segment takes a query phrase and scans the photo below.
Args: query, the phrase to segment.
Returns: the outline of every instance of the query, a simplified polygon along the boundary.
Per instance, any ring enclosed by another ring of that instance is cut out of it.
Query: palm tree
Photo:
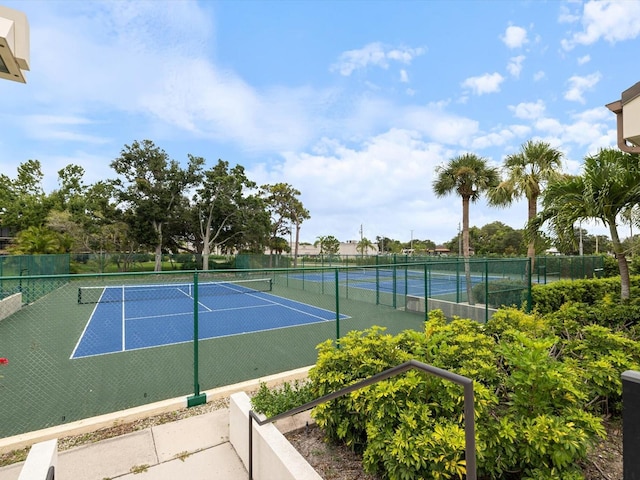
[[[463,254],[465,258],[465,270],[468,302],[473,305],[473,298],[471,288],[471,279],[469,265],[469,205],[480,198],[481,193],[496,187],[499,181],[498,169],[487,166],[487,160],[474,154],[468,153],[451,159],[447,164],[436,168],[437,177],[433,183],[434,193],[439,197],[443,197],[455,192],[462,198],[462,217],[463,229],[462,233],[463,247]]]
[[[49,254],[64,253],[65,249],[61,242],[61,237],[54,231],[42,226],[32,226],[18,233],[14,240],[14,244],[7,249],[14,254]]]
[[[365,237],[358,242],[356,249],[361,255],[364,255],[366,251],[368,254],[368,250],[374,248],[373,242]]]
[[[323,255],[324,251],[325,242],[327,238],[327,236],[318,236],[315,241],[313,245],[315,247],[320,249],[319,252],[320,255]]]
[[[491,205],[502,207],[510,206],[514,200],[526,197],[528,204],[528,221],[532,220],[537,214],[538,199],[545,185],[549,182],[559,177],[563,153],[551,147],[549,143],[539,141],[535,142],[530,140],[521,146],[520,152],[510,155],[505,158],[503,167],[506,172],[506,178],[494,189],[488,190],[488,198]],[[535,257],[535,246],[538,232],[534,232],[530,237],[527,249],[527,255],[531,260],[532,268]]]
[[[616,223],[621,213],[640,202],[640,159],[638,155],[628,154],[616,149],[603,149],[595,155],[585,157],[582,176],[566,176],[556,181],[549,183],[543,195],[543,210],[530,225],[530,229],[536,229],[547,221],[558,236],[562,238],[573,234],[573,226],[577,222],[589,219],[597,219],[609,228],[614,252],[616,256],[621,278],[621,301],[627,301],[630,297],[630,285],[629,270],[625,252],[619,236]]]

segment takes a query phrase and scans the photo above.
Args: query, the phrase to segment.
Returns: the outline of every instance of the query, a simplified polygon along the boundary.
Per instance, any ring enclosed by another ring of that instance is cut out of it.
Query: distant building
[[[354,240],[350,240],[345,242],[340,242],[340,245],[338,255],[347,255],[351,256],[360,255],[376,255],[379,253],[376,245],[367,249],[362,253],[357,250],[358,241]],[[319,245],[317,246],[306,244],[298,244],[298,256],[316,256],[320,255],[320,249]],[[295,245],[291,244],[291,253],[292,255],[295,249]]]

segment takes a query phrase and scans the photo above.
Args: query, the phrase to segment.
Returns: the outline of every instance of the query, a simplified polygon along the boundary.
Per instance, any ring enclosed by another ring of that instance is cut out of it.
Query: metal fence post
[[[335,295],[336,317],[336,344],[337,348],[340,348],[340,324],[339,291],[339,270],[337,267],[335,270]]]
[[[621,374],[623,386],[623,476],[624,480],[640,480],[640,456],[637,455],[637,447],[640,443],[640,401],[640,372],[628,370]]]
[[[187,398],[187,406],[190,407],[200,405],[206,403],[206,394],[200,392],[199,377],[199,338],[198,313],[199,309],[198,294],[198,271],[195,269],[193,280],[193,317],[194,325],[193,323],[194,337],[193,341],[194,385],[194,395]]]

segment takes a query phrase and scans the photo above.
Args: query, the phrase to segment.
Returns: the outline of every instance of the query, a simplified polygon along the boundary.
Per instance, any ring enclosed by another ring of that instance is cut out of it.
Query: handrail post
[[[473,380],[458,374],[414,360],[410,360],[402,364],[390,368],[361,381],[284,412],[262,420],[258,418],[253,410],[249,410],[249,480],[253,480],[253,458],[252,447],[253,441],[252,424],[254,419],[259,426],[274,422],[280,419],[289,417],[308,410],[318,405],[343,396],[412,369],[417,369],[464,386],[465,453],[466,469],[466,480],[477,480],[475,429],[475,413]]]
[[[475,430],[475,421],[474,394],[473,383],[464,384],[464,410],[465,432],[465,455],[467,480],[476,480],[477,478]]]
[[[249,421],[248,444],[248,464],[249,462],[248,468],[249,480],[253,480],[253,448],[252,450],[253,442],[253,421],[252,410],[249,413]]]

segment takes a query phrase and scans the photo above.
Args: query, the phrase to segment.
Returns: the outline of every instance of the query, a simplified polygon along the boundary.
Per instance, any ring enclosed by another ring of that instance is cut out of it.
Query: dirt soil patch
[[[324,480],[381,480],[381,477],[365,473],[362,468],[361,458],[345,446],[328,444],[324,440],[323,433],[315,424],[308,427],[296,430],[286,434],[286,437]],[[586,480],[623,480],[622,443],[622,434],[620,422],[606,423],[607,439],[600,441],[582,467]]]

